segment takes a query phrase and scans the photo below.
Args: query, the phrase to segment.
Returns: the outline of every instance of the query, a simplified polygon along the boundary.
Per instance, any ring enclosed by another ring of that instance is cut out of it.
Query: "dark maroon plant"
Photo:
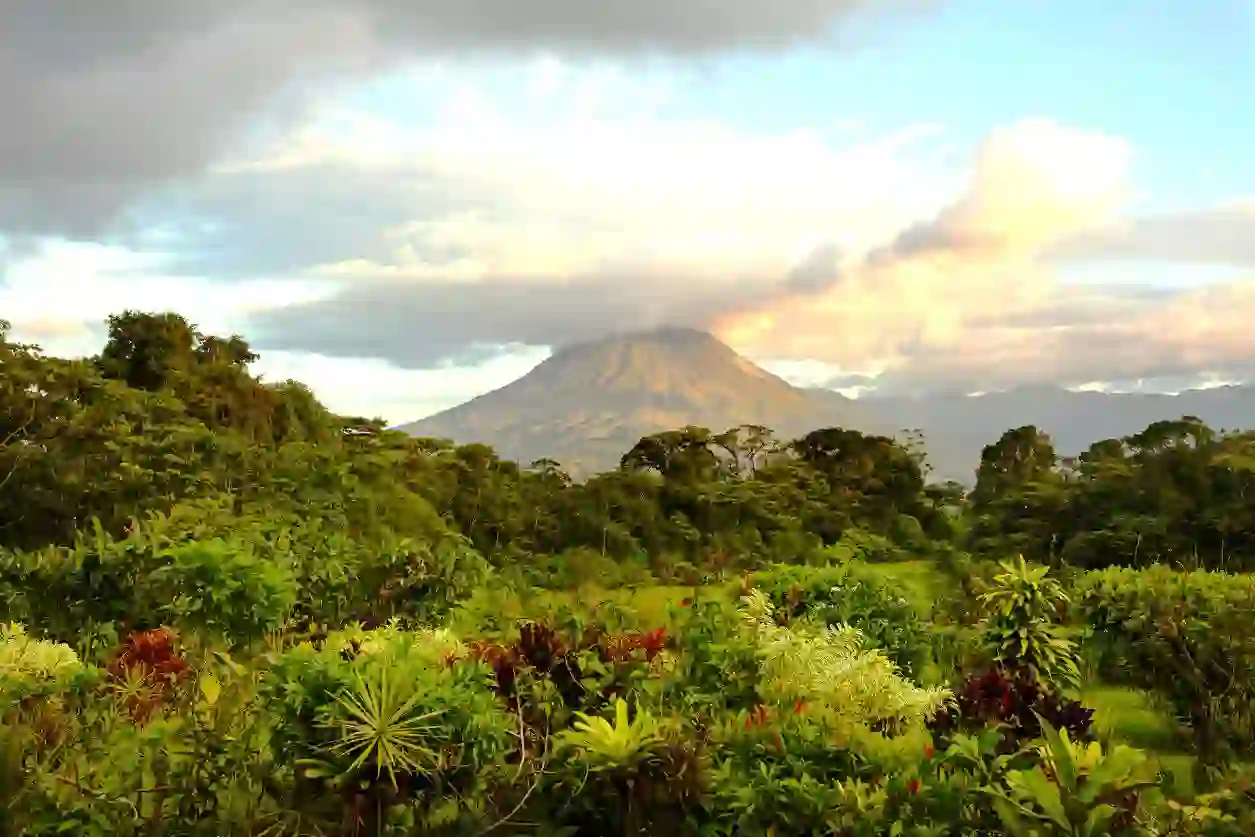
[[[1043,688],[1038,681],[1023,675],[1015,676],[996,669],[973,676],[956,693],[956,706],[939,714],[930,725],[933,731],[942,735],[958,731],[973,731],[1001,724],[1006,730],[1005,747],[1013,749],[1023,742],[1039,737],[1042,731],[1039,716],[1059,730],[1066,730],[1071,740],[1092,740],[1092,710],[1085,707],[1078,701],[1062,698],[1054,691]]]
[[[586,699],[609,700],[619,693],[622,683],[616,675],[599,694],[587,695],[579,659],[583,653],[595,654],[603,663],[612,664],[615,674],[622,674],[626,668],[648,664],[671,643],[663,627],[644,632],[609,635],[595,628],[586,629],[580,637],[564,640],[552,626],[530,621],[520,627],[519,638],[510,645],[482,642],[469,642],[471,656],[493,668],[496,692],[513,707],[518,705],[517,680],[525,670],[552,682],[567,708],[587,708]]]
[[[471,655],[489,665],[493,669],[497,693],[511,705],[517,704],[516,682],[523,671],[529,669],[552,682],[567,706],[573,708],[581,706],[584,688],[580,682],[582,674],[576,658],[577,649],[569,647],[558,637],[557,632],[548,626],[537,623],[526,623],[520,627],[519,639],[509,646],[486,643],[470,643]]]

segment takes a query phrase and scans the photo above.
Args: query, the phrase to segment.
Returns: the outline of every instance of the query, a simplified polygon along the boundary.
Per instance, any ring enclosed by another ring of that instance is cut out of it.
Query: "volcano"
[[[459,443],[480,442],[492,446],[501,456],[525,464],[541,458],[556,459],[572,474],[584,476],[616,467],[620,458],[644,435],[694,424],[718,432],[744,423],[769,426],[784,441],[820,427],[839,426],[873,432],[889,432],[888,425],[864,405],[833,392],[798,388],[751,362],[707,332],[683,328],[663,328],[563,347],[520,379],[453,408],[398,428],[415,436],[449,438]]]

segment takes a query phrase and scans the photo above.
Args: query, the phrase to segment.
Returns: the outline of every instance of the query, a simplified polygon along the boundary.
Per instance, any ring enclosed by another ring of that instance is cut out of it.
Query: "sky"
[[[640,0],[616,4],[561,0],[115,0],[0,0],[0,313],[18,338],[65,357],[95,353],[103,346],[106,316],[127,309],[179,312],[207,333],[242,333],[262,356],[254,368],[268,380],[301,379],[333,410],[402,422],[419,418],[510,382],[564,344],[662,325],[698,326],[793,382],[863,393],[988,390],[1044,383],[1083,388],[1150,389],[1255,379],[1255,112],[1248,99],[1255,68],[1255,0],[1015,0]]]

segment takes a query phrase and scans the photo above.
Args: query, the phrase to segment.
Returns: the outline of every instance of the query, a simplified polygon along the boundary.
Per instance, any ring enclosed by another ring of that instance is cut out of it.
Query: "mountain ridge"
[[[923,431],[934,478],[971,482],[982,448],[1010,429],[1031,423],[1049,434],[1061,456],[1078,454],[1095,441],[1137,433],[1153,421],[1194,415],[1218,429],[1255,428],[1255,388],[1242,385],[1185,391],[1176,395],[1144,393],[1114,394],[1036,385],[981,395],[868,396],[855,400],[828,389],[798,387],[748,360],[712,335],[697,329],[671,327],[616,335],[562,347],[524,376],[449,409],[396,428],[415,435],[489,444],[502,456],[525,464],[540,458],[553,458],[578,477],[609,469],[644,435],[694,424],[718,431],[744,424],[765,424],[781,439],[794,438],[819,427],[836,426],[893,436],[907,429]]]

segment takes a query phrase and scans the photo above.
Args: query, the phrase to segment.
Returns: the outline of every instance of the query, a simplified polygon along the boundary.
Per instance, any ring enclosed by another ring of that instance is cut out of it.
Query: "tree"
[[[166,386],[174,373],[191,368],[200,336],[196,329],[181,316],[171,313],[156,315],[129,310],[119,315],[113,315],[108,318],[108,340],[100,356],[100,368],[106,377],[124,381],[129,387],[156,392]]]
[[[233,335],[225,339],[212,336],[201,337],[194,351],[196,358],[203,363],[215,363],[238,367],[244,367],[256,361],[259,356],[252,351],[248,343],[238,335]]]
[[[714,443],[711,432],[705,428],[689,426],[682,429],[653,434],[642,438],[621,458],[620,467],[628,471],[651,470],[657,472],[667,481],[694,482],[711,478],[718,470],[718,458],[711,448]]]
[[[760,468],[764,465],[766,456],[777,448],[772,430],[762,425],[752,424],[743,424],[712,437],[712,443],[726,454],[728,459],[728,474],[738,478],[754,478]]]
[[[1030,424],[1005,432],[995,444],[987,445],[982,452],[973,499],[978,506],[988,503],[1001,494],[1016,491],[1031,483],[1051,479],[1058,464],[1056,452],[1048,436]]]

